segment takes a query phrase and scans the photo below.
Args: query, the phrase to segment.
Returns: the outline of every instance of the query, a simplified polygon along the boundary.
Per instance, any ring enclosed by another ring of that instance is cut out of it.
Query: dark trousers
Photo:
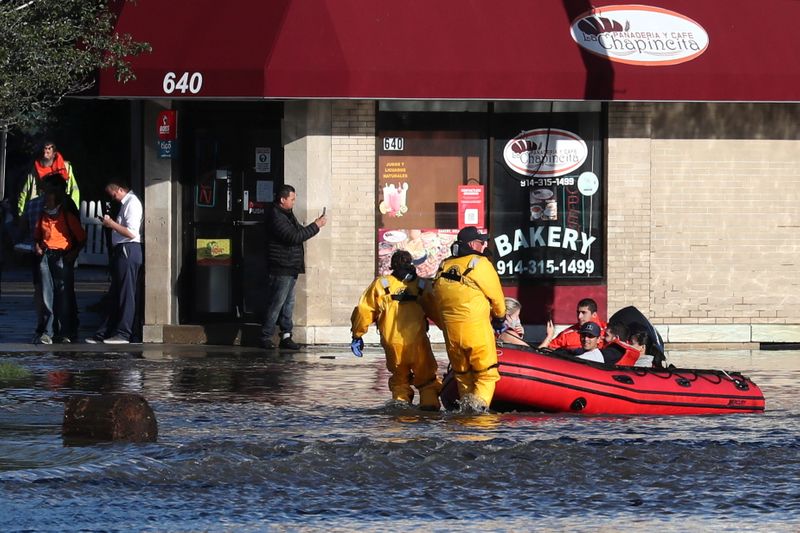
[[[105,321],[98,331],[98,335],[104,338],[119,336],[129,341],[134,334],[137,323],[137,297],[139,282],[139,278],[143,263],[143,256],[141,243],[122,243],[115,246],[112,252],[110,269],[111,277],[111,285],[109,289],[110,299],[110,308]]]

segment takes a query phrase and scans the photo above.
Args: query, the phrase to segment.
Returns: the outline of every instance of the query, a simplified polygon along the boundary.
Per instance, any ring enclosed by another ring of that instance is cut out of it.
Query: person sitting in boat
[[[581,345],[578,349],[566,350],[578,358],[585,360],[603,363],[605,362],[605,358],[599,347],[599,343],[601,335],[601,329],[599,325],[593,322],[585,322],[578,330]],[[562,347],[558,350],[564,350]]]
[[[569,351],[579,359],[612,365],[617,363],[621,356],[621,352],[614,349],[609,350],[601,349],[599,345],[602,335],[600,326],[596,323],[592,322],[587,322],[580,327],[578,331],[581,341],[581,348]]]
[[[391,373],[388,384],[393,400],[410,404],[414,395],[412,384],[420,391],[420,409],[436,411],[440,410],[439,394],[442,384],[436,374],[438,366],[432,351],[427,333],[428,324],[423,307],[427,280],[419,279],[409,251],[400,250],[393,254],[391,260],[391,276],[380,276],[373,281],[361,297],[351,316],[352,338],[351,349],[356,356],[361,357],[364,344],[362,338],[373,322],[377,324],[381,342],[385,352],[387,370]]]
[[[593,322],[601,327],[601,331],[607,325],[601,321],[597,313],[597,305],[594,299],[586,298],[579,301],[577,307],[576,312],[578,322],[560,332],[556,337],[554,325],[551,319],[547,321],[547,337],[540,343],[539,348],[549,348],[554,350],[561,348],[569,350],[574,350],[582,348],[581,338],[579,332],[580,328],[585,324],[589,322]],[[601,338],[601,346],[604,345]]]
[[[640,357],[640,351],[626,341],[629,338],[627,326],[621,322],[612,320],[607,325],[603,338],[605,345],[600,349],[604,353],[605,362],[612,362],[618,366],[633,366]]]
[[[504,324],[505,328],[497,337],[497,341],[506,344],[530,346],[524,340],[524,329],[520,321],[521,306],[520,302],[513,298],[505,297],[506,315]]]
[[[635,331],[629,335],[629,342],[633,347],[639,351],[640,355],[634,366],[639,367],[646,367],[651,368],[656,366],[653,355],[646,354],[647,345],[649,344],[650,340],[648,333],[643,330],[639,331]]]

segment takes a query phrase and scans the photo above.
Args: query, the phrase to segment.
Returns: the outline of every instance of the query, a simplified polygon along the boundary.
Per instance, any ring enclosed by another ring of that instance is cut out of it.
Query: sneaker
[[[270,350],[275,348],[275,343],[271,340],[262,340],[260,343],[261,348],[265,349]]]
[[[54,342],[61,344],[71,344],[72,340],[68,337],[59,337],[53,340],[56,341]]]
[[[44,344],[49,345],[53,344],[53,341],[51,337],[45,333],[44,333],[34,338],[34,344]]]
[[[85,339],[85,342],[89,344],[99,344],[104,342],[104,338],[102,336],[98,335],[94,335]]]
[[[288,336],[281,339],[279,344],[279,348],[283,349],[294,350],[299,350],[300,346],[292,340],[291,336]]]
[[[129,340],[124,338],[119,335],[103,339],[102,343],[109,344],[129,344],[130,342]]]

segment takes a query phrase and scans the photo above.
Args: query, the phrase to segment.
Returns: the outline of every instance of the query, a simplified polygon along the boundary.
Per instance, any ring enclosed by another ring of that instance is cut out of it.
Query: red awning
[[[151,44],[154,52],[133,59],[136,81],[118,84],[109,71],[100,74],[98,94],[104,97],[159,98],[306,98],[538,100],[706,101],[800,101],[800,66],[792,52],[797,46],[792,22],[800,19],[800,2],[793,0],[655,0],[643,6],[644,0],[610,0],[599,6],[587,0],[481,0],[407,0],[399,3],[380,0],[238,0],[230,3],[213,0],[141,0],[123,5],[117,29]]]

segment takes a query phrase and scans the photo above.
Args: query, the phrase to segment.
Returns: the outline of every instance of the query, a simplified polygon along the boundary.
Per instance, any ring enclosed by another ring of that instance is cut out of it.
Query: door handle
[[[232,222],[234,226],[254,226],[262,223],[259,221],[248,221],[236,220]]]

